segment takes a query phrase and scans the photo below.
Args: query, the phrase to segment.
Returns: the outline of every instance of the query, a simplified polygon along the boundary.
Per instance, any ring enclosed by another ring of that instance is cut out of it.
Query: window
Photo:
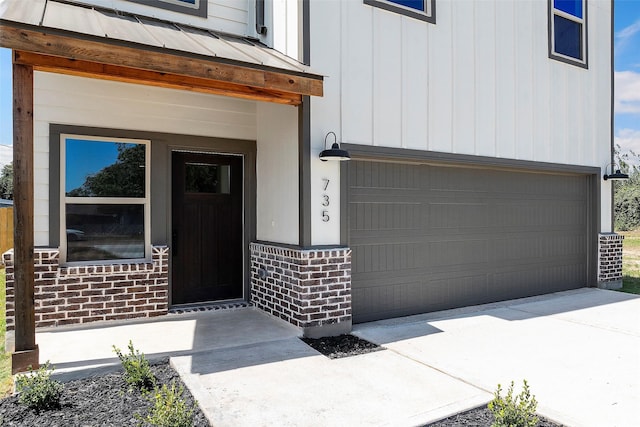
[[[62,261],[67,263],[123,260],[139,260],[149,258],[150,236],[150,211],[149,196],[150,190],[149,141],[112,138],[103,138],[62,134],[60,149],[60,175],[61,195],[60,236]]]
[[[435,24],[435,0],[364,0],[365,4],[408,16]]]
[[[167,9],[172,11],[194,15],[206,18],[207,16],[207,4],[208,0],[128,0],[128,1],[142,4],[159,8]]]
[[[221,165],[198,163],[185,163],[185,193],[192,193],[225,194],[230,194],[231,180],[231,167],[228,165]]]
[[[586,15],[587,13],[585,0],[549,0],[549,56],[554,59],[587,68],[587,46]]]

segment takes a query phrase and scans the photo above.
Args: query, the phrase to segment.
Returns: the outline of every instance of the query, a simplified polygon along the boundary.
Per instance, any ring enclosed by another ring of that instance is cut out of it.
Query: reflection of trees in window
[[[118,153],[116,162],[111,165],[107,166],[95,174],[88,176],[83,185],[68,192],[66,196],[73,197],[145,197],[145,146],[141,144],[118,144],[117,149]]]
[[[187,192],[193,192],[216,193],[218,186],[218,173],[216,165],[209,165],[191,164],[187,163],[185,167],[185,188]]]
[[[230,169],[229,165],[200,164],[201,163],[185,163],[185,191],[188,193],[201,193],[230,194]]]
[[[0,176],[0,198],[12,200],[13,198],[13,163],[11,162],[3,167]]]

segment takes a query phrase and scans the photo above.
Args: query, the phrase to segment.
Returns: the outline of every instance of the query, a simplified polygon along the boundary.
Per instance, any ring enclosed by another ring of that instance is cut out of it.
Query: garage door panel
[[[353,202],[350,207],[350,225],[352,230],[385,230],[408,229],[420,229],[421,225],[422,209],[422,205],[415,203],[365,203]]]
[[[486,240],[467,240],[458,240],[438,241],[430,242],[427,247],[428,255],[425,260],[426,265],[432,269],[438,267],[445,268],[451,266],[458,266],[465,265],[472,269],[474,264],[483,264],[488,261],[490,241]]]
[[[363,321],[373,320],[381,318],[395,317],[404,312],[420,312],[421,308],[427,303],[421,295],[422,290],[425,287],[420,283],[406,283],[408,284],[391,285],[387,287],[370,289],[365,289],[354,292],[352,306],[354,311],[366,312],[363,318]],[[384,302],[392,302],[389,304]]]
[[[364,162],[359,168],[350,169],[349,182],[353,188],[396,188],[400,189],[415,188],[419,188],[426,181],[422,175],[424,172],[419,165],[407,165],[394,163],[372,162]]]
[[[422,191],[419,189],[412,190],[400,189],[388,189],[358,189],[354,190],[350,201],[356,203],[394,203],[419,204],[422,196]]]
[[[490,227],[490,207],[485,203],[460,203],[429,203],[429,221],[428,226],[435,229],[467,228]]]
[[[523,260],[523,262],[532,262],[536,259],[541,258],[546,262],[549,259],[553,259],[570,256],[581,261],[585,253],[585,248],[587,244],[587,240],[585,234],[559,234],[545,235],[542,233],[533,232],[529,233],[510,233],[501,237],[495,237],[491,250],[492,256],[492,261],[501,262],[511,262],[519,260]]]
[[[424,251],[420,242],[414,243],[368,245],[359,246],[355,254],[352,253],[352,273],[383,272],[395,272],[417,268],[421,268]]]
[[[349,244],[352,250],[353,321],[358,322],[443,309],[576,288],[587,285],[588,243],[588,180],[587,176],[542,174],[497,170],[354,161],[349,164],[348,199],[348,222]]]
[[[431,281],[419,280],[403,284],[395,283],[391,285],[372,288],[354,288],[353,293],[353,311],[363,313],[361,321],[368,321],[386,318],[441,310],[456,307],[451,301],[458,301],[465,305],[469,305],[478,300],[489,302],[492,298],[487,294],[488,280],[486,274],[476,276],[462,276]]]
[[[410,307],[418,307],[423,304],[421,295],[425,285],[420,281],[409,281],[402,283],[392,283],[386,286],[360,288],[353,293],[353,309],[361,309],[365,308],[373,312],[383,312],[389,310],[389,307],[394,307],[393,310],[400,309],[406,309]],[[421,301],[417,305],[416,301]]]
[[[507,226],[524,225],[528,227],[537,226],[550,226],[554,225],[575,228],[583,228],[586,224],[587,220],[586,209],[586,203],[582,202],[554,201],[540,201],[526,200],[528,201],[518,203],[513,201],[509,203],[500,202],[496,202],[493,211],[500,225]]]

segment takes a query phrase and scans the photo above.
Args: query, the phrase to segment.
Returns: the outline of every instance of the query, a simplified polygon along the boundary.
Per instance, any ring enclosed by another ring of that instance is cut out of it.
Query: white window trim
[[[435,24],[435,0],[423,0],[425,5],[425,10],[424,12],[408,7],[399,4],[388,0],[363,0],[364,4],[365,4],[414,18],[431,23]]]
[[[150,140],[102,137],[74,134],[60,134],[60,246],[60,263],[64,265],[102,265],[150,262],[152,253],[151,238],[150,187],[151,182],[150,163]],[[141,144],[145,146],[145,198],[94,197],[66,197],[66,139],[81,139],[90,141]],[[87,204],[140,204],[144,205],[144,239],[145,257],[133,259],[96,260],[88,261],[67,262],[66,210],[66,203]]]
[[[580,66],[586,69],[588,64],[587,57],[587,51],[588,47],[587,38],[587,0],[582,0],[583,6],[583,17],[579,18],[556,8],[554,6],[553,0],[549,0],[549,46],[550,50],[549,54],[550,58],[560,60],[564,62]],[[554,17],[556,15],[580,24],[582,29],[582,59],[579,59],[556,52],[555,45],[555,30]]]

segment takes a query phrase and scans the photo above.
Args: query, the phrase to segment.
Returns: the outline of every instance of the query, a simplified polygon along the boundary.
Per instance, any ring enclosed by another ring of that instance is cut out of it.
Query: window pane
[[[562,11],[579,18],[583,18],[583,0],[554,0],[554,8]]]
[[[141,144],[86,140],[67,138],[65,142],[66,157],[65,162],[65,191],[67,197],[145,197],[145,174],[146,156],[145,145]]]
[[[130,259],[145,258],[144,243],[144,205],[76,204],[66,204],[67,262],[84,261]]]
[[[573,21],[564,18],[554,14],[554,34],[555,52],[561,54],[574,58],[582,60],[582,25]]]
[[[425,0],[388,0],[389,2],[404,6],[413,9],[418,10],[424,12],[426,12],[425,4]]]
[[[195,163],[186,163],[185,168],[185,191],[188,193],[203,193],[226,194],[230,193],[230,165],[222,165]]]

